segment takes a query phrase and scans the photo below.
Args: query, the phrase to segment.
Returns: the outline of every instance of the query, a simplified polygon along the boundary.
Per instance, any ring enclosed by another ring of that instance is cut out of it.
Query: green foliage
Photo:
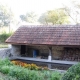
[[[37,15],[33,12],[29,12],[31,13],[27,13],[24,15],[20,15],[20,19],[23,21],[29,22],[32,23],[36,22],[37,18]]]
[[[0,67],[5,66],[9,66],[13,65],[10,60],[6,59],[2,60],[1,58],[0,61]]]
[[[56,73],[51,74],[51,80],[61,80],[59,79],[63,76],[58,72],[54,72]]]
[[[50,80],[51,78],[51,72],[47,71],[43,71],[44,79],[46,80]]]
[[[10,76],[15,77],[19,80],[43,80],[44,77],[43,77],[42,73],[41,73],[37,71],[31,70],[33,71],[29,70],[28,70],[24,68],[17,66],[13,66],[15,65],[11,66],[6,66],[5,68],[1,68],[2,71],[1,72],[9,75]],[[8,69],[9,69],[9,70],[8,71]],[[9,73],[6,73],[7,72]]]
[[[71,6],[65,5],[64,3],[64,8],[67,14],[72,20],[70,21],[72,21],[76,24],[78,24],[76,25],[80,24],[80,18],[79,20],[80,14],[80,4],[79,0],[71,0],[70,3]],[[74,15],[74,16],[73,17],[73,15]]]
[[[80,63],[79,63],[75,65],[74,65],[68,69],[68,71],[63,75],[62,80],[80,80]]]
[[[60,78],[61,74],[59,72],[49,71],[47,71],[43,70],[45,71],[40,71],[30,70],[23,67],[14,65],[7,59],[3,60],[0,60],[0,72],[1,72],[10,76],[14,77],[18,80],[60,80],[61,76]]]
[[[64,9],[56,9],[58,10],[54,10],[48,11],[40,16],[39,21],[40,22],[44,24],[52,23],[53,25],[56,24],[65,24],[69,23],[68,16],[66,14]]]
[[[0,80],[18,80],[14,77],[10,77],[12,76],[5,75],[1,73],[0,74]]]
[[[8,74],[10,69],[9,68],[8,66],[5,66],[1,67],[0,71],[4,74]]]
[[[47,12],[45,13],[44,13],[39,17],[38,21],[43,24],[48,24],[47,16]]]
[[[6,6],[0,5],[0,27],[3,26],[1,27],[5,26],[9,26],[10,22],[12,22],[13,17],[13,13],[12,13],[11,9],[10,9]]]
[[[20,19],[23,21],[26,21],[26,16],[24,15],[20,15]]]
[[[11,33],[2,32],[4,33],[0,34],[0,43],[4,43],[6,39],[12,35],[12,31]]]

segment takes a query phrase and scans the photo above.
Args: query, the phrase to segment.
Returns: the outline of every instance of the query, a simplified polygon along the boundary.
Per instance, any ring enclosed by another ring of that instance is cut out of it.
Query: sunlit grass
[[[4,43],[1,43],[0,46],[0,48],[8,48],[8,44]]]

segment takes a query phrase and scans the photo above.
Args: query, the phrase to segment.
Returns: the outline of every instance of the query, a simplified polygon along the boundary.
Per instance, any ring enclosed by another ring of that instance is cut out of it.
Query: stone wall
[[[8,58],[12,56],[11,54],[11,50],[13,49],[9,48],[2,48],[4,49],[0,49],[0,59]]]
[[[4,48],[0,49],[0,57],[1,59],[6,58],[8,58],[14,56],[21,56],[20,53],[20,45],[13,45],[9,48]]]
[[[53,46],[52,49],[52,59],[60,59],[63,54],[63,52],[64,48],[60,46]],[[44,55],[48,54],[49,56],[49,47],[47,46],[28,46],[26,49],[27,52],[28,48],[31,48],[39,50],[39,53],[42,54],[46,54]]]
[[[37,57],[35,58],[40,58],[44,57],[44,59],[47,59],[48,57],[49,50],[47,46],[43,46],[33,45],[35,46],[32,45],[30,46],[26,46],[26,51],[24,56],[29,57],[35,57],[33,55],[33,51],[36,50],[38,51]],[[44,56],[45,54],[45,58]]]
[[[22,56],[20,54],[20,50],[21,46],[19,45],[12,45],[11,55],[14,56]]]
[[[58,46],[53,46],[52,49],[52,58],[55,59],[61,59],[61,58],[64,53],[64,47]]]
[[[80,61],[80,48],[74,48],[76,47],[71,48],[69,46],[67,50],[65,46],[65,48],[62,46],[52,46],[52,59],[57,60],[65,60],[76,61]],[[33,57],[33,50],[39,50],[39,55],[35,58],[48,59],[49,55],[49,47],[47,46],[36,46],[38,45],[31,46],[33,45],[29,46],[26,45],[26,51],[23,57]],[[12,45],[12,47],[11,48],[1,49],[0,52],[0,58],[5,58],[15,56],[13,57],[17,56],[20,57],[18,56],[22,56],[21,53],[21,45]],[[28,52],[28,48],[30,51],[31,52]]]

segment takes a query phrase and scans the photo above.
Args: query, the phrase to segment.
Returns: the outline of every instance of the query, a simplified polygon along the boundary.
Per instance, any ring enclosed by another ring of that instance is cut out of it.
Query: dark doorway
[[[26,45],[21,45],[21,55],[24,56],[25,56],[26,50]]]
[[[37,58],[35,57],[39,56],[39,50],[32,48],[28,48],[27,52],[28,54],[27,53],[28,57],[32,57]]]
[[[33,52],[33,56],[34,58],[38,56],[39,56],[39,50],[34,49]]]

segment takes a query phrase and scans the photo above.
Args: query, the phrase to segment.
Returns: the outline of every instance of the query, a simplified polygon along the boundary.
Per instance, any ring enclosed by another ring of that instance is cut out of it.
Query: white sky
[[[5,5],[9,5],[7,6],[11,7],[12,11],[17,15],[24,14],[27,12],[31,12],[32,11],[38,14],[39,14],[46,11],[47,10],[51,10],[57,8],[62,7],[62,2],[64,4],[66,4],[64,3],[69,4],[69,1],[71,0],[0,0],[0,4],[1,3]]]
[[[0,0],[0,4],[1,3],[5,5],[9,6],[14,13],[16,17],[19,17],[19,15],[24,14],[28,13],[26,12],[31,12],[32,11],[39,15],[40,14],[48,10],[52,10],[56,8],[59,8],[63,6],[63,4],[70,6],[70,1],[73,1],[71,0]],[[77,0],[79,1],[80,1],[80,0]]]

